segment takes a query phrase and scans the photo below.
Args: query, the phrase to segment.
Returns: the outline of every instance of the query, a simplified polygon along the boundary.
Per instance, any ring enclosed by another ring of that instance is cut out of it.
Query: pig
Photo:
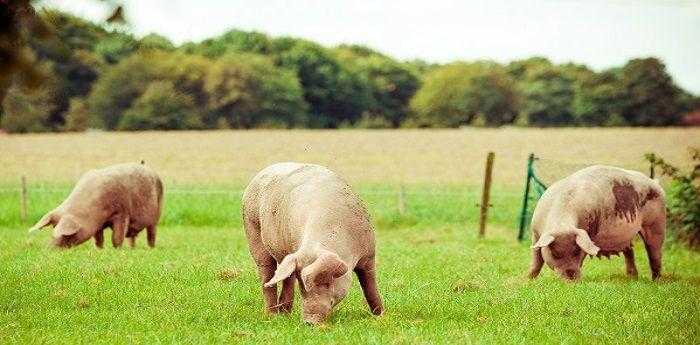
[[[326,320],[334,307],[345,297],[352,282],[352,270],[356,274],[371,312],[376,315],[383,314],[383,304],[377,288],[375,265],[375,244],[374,231],[366,209],[360,199],[343,179],[327,168],[318,165],[289,162],[271,165],[258,173],[243,192],[242,217],[250,252],[259,272],[265,305],[268,313],[290,313],[293,304],[295,280],[299,282],[302,304],[303,321],[310,324],[320,324]],[[282,287],[278,298],[276,285],[281,282]]]
[[[665,193],[657,182],[638,172],[608,166],[596,165],[581,170],[551,185],[542,196],[534,211],[532,225],[532,261],[529,273],[530,278],[536,278],[545,263],[565,280],[580,280],[582,263],[587,255],[596,257],[624,254],[627,275],[635,279],[638,275],[631,242],[638,233],[644,243],[650,266],[652,279],[657,280],[661,273],[661,259],[666,223]]]
[[[151,248],[155,246],[157,226],[161,213],[163,198],[163,185],[158,175],[143,164],[132,163],[120,164],[96,170],[90,170],[81,177],[68,197],[56,208],[44,215],[29,231],[33,233],[49,225],[53,225],[53,245],[60,248],[74,247],[94,237],[96,247],[103,248],[103,232],[106,227],[112,228],[112,243],[115,248],[120,247],[126,236],[132,248],[135,244],[135,238],[140,231],[146,228],[148,244]]]

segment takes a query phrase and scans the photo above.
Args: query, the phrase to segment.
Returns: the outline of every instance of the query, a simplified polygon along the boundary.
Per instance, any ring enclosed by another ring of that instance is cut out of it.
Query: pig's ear
[[[545,247],[552,243],[553,242],[555,238],[550,234],[543,234],[536,243],[532,245],[532,248],[540,248]]]
[[[342,276],[348,272],[348,266],[340,258],[337,254],[329,251],[323,251],[313,263],[302,270],[302,280],[307,287],[311,281],[314,286],[323,285],[330,285],[333,281],[333,280]]]
[[[32,234],[45,227],[49,225],[56,225],[58,221],[58,216],[52,211],[43,216],[33,227],[29,229],[28,234]]]
[[[81,229],[81,225],[70,215],[64,214],[57,223],[54,228],[53,233],[53,238],[59,238],[62,236],[69,236],[78,233]]]
[[[266,287],[270,287],[274,286],[279,282],[289,277],[296,271],[297,265],[297,259],[295,254],[289,254],[284,258],[282,262],[278,265],[274,275],[268,282],[263,285]]]
[[[585,252],[590,255],[595,256],[597,255],[600,248],[595,245],[590,238],[587,232],[581,229],[577,229],[576,233],[576,237],[575,241],[581,248]]]

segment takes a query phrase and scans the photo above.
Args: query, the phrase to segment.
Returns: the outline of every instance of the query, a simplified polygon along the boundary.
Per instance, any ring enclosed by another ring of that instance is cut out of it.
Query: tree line
[[[109,130],[157,130],[235,128],[339,128],[456,127],[465,125],[498,126],[513,124],[528,126],[663,126],[680,124],[683,114],[700,107],[700,99],[676,85],[659,59],[651,57],[630,60],[623,66],[597,72],[579,63],[555,64],[545,58],[537,57],[501,64],[491,61],[459,62],[434,65],[420,60],[400,61],[362,45],[341,45],[329,48],[308,40],[289,37],[271,37],[263,33],[231,30],[211,39],[177,45],[157,33],[137,38],[125,31],[98,24],[58,11],[45,11],[41,15],[55,33],[48,39],[30,38],[27,52],[42,75],[40,87],[30,89],[20,81],[8,84],[0,111],[0,126],[7,132],[76,131],[94,128]]]

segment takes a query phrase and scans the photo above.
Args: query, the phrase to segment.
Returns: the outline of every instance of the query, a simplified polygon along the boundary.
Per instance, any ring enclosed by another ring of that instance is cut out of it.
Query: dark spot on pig
[[[591,238],[595,237],[599,231],[601,223],[601,216],[602,212],[598,209],[587,214],[583,219],[579,221],[579,228],[585,229]]]
[[[646,195],[642,198],[640,195],[641,202],[640,207],[643,207],[646,203],[648,201],[657,199],[659,197],[659,193],[655,190],[650,188]]]
[[[640,205],[640,199],[639,195],[634,188],[629,182],[625,181],[621,183],[617,181],[613,185],[612,189],[615,199],[614,211],[616,216],[625,218],[629,222],[633,221],[636,217],[638,209]]]

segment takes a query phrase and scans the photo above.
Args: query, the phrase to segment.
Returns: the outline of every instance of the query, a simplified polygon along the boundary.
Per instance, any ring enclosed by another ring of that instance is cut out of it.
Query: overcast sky
[[[162,34],[177,43],[192,40],[196,41],[219,34],[230,28],[261,31],[275,36],[282,35],[302,37],[328,45],[343,43],[361,43],[401,59],[421,58],[429,61],[446,62],[457,60],[492,59],[501,62],[538,55],[547,57],[558,63],[570,61],[584,63],[597,70],[620,65],[632,57],[654,56],[662,58],[678,84],[690,91],[700,95],[700,1],[604,0],[460,1],[431,0],[415,1],[380,1],[323,0],[313,1],[249,0],[143,0],[139,1],[124,1],[127,17],[135,34],[141,36],[151,32]],[[97,1],[79,0],[47,0],[45,5],[61,8],[83,17],[99,21],[108,15],[109,9]]]

